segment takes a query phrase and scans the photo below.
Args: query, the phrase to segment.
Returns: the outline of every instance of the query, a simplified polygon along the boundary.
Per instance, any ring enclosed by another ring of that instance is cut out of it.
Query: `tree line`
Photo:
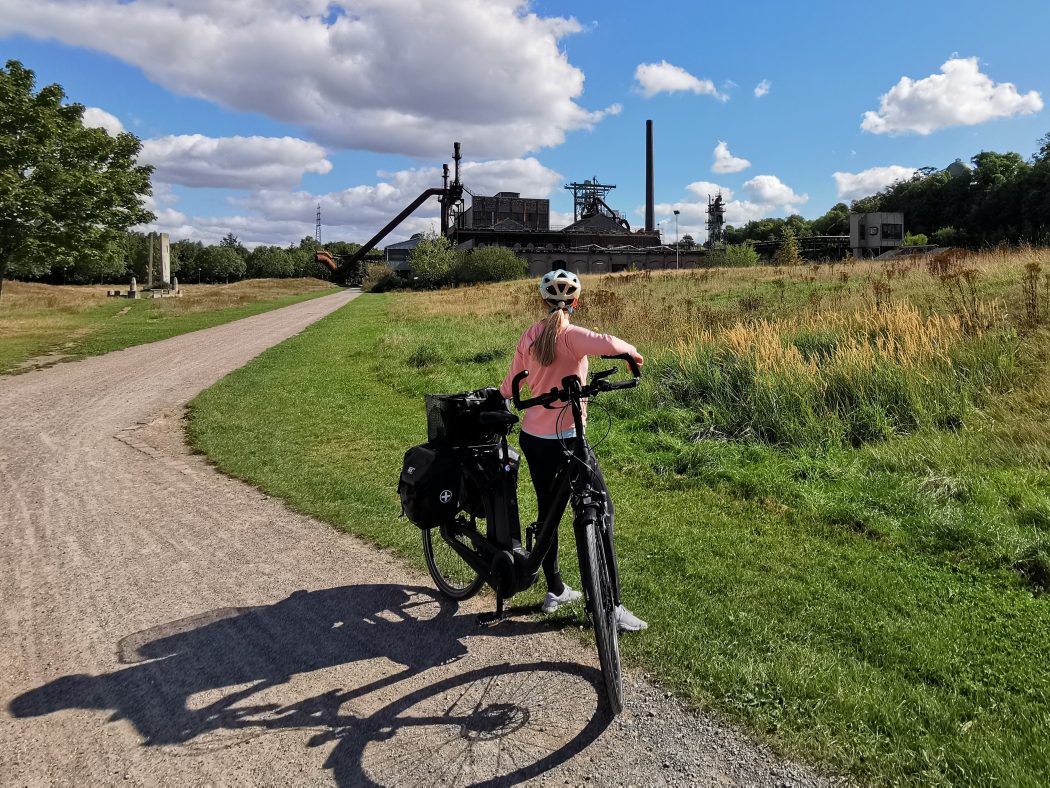
[[[849,234],[849,213],[902,212],[907,230],[915,240],[927,239],[934,244],[977,247],[1005,243],[1050,244],[1050,137],[1049,133],[1040,139],[1038,151],[1027,161],[1018,153],[979,152],[970,159],[971,168],[955,168],[957,172],[931,167],[920,168],[911,178],[893,183],[876,194],[854,200],[850,205],[840,202],[819,218],[809,220],[797,214],[782,218],[767,218],[750,221],[740,227],[726,226],[725,243],[736,245],[748,242],[780,241],[788,228],[799,239],[816,236]]]

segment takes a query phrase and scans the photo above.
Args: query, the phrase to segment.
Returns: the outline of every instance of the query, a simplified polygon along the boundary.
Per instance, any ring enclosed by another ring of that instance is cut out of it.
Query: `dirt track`
[[[708,717],[693,714],[637,676],[629,677],[625,715],[611,721],[598,703],[596,657],[575,640],[527,618],[479,632],[473,615],[489,604],[485,599],[458,610],[434,597],[428,582],[392,557],[299,514],[244,484],[222,477],[182,445],[182,407],[192,396],[264,350],[346,303],[353,294],[340,293],[200,332],[0,381],[0,784],[453,784],[537,781],[547,783],[808,784],[821,781],[813,772],[784,762]]]

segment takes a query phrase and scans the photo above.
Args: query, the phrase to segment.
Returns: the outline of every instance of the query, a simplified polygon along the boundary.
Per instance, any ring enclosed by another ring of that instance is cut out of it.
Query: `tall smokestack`
[[[654,217],[654,185],[653,162],[653,120],[646,120],[646,198],[645,221],[645,231],[650,232],[655,230]]]

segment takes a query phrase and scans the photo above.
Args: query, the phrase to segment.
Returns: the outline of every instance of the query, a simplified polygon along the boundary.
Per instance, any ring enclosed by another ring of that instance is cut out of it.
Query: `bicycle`
[[[428,569],[440,593],[456,601],[467,600],[487,584],[496,592],[496,613],[478,617],[481,624],[493,626],[504,618],[504,601],[534,584],[560,524],[562,506],[555,506],[544,521],[526,528],[526,543],[522,546],[517,504],[517,454],[508,446],[507,435],[519,418],[504,407],[480,411],[476,417],[477,426],[500,436],[497,442],[452,447],[461,465],[464,490],[462,511],[451,521],[423,530],[423,547]],[[571,410],[577,438],[565,450],[573,459],[555,480],[558,502],[568,499],[573,511],[573,526],[587,610],[593,624],[607,698],[615,715],[623,709],[623,693],[615,609],[620,603],[606,497],[595,481],[597,462],[585,435],[582,402],[601,393],[637,386],[641,373],[634,359],[627,354],[602,358],[627,362],[632,378],[614,382],[607,379],[617,371],[615,367],[592,374],[590,383],[584,386],[576,374],[563,379],[561,388],[523,400],[519,388],[529,373],[523,371],[513,379],[513,400],[518,411],[537,406],[549,408],[560,401]],[[479,518],[487,521],[484,534],[478,527]]]

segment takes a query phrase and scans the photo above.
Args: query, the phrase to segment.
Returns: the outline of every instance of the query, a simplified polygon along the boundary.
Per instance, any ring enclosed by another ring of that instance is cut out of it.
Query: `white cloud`
[[[797,210],[798,206],[807,202],[809,198],[808,194],[798,195],[777,177],[773,175],[759,175],[744,183],[743,188],[756,204],[789,211]]]
[[[875,167],[856,173],[842,172],[832,173],[837,186],[838,198],[842,200],[852,200],[871,195],[898,181],[911,178],[917,169],[898,165]]]
[[[763,79],[758,83],[754,89],[754,93],[755,97],[760,98],[765,96],[771,91],[771,82],[767,79]]]
[[[85,127],[103,128],[110,136],[115,136],[124,131],[124,127],[120,120],[113,115],[106,111],[96,107],[86,107],[83,114],[82,122]]]
[[[289,188],[296,186],[306,172],[324,174],[332,170],[332,164],[325,157],[325,150],[317,144],[292,137],[271,138],[258,136],[213,138],[196,134],[192,135],[176,135],[144,140],[139,160],[155,167],[154,182],[179,184],[194,187],[210,187],[244,189]]]
[[[952,58],[941,66],[941,72],[916,81],[905,76],[881,98],[879,110],[865,112],[861,129],[876,134],[893,134],[911,132],[926,135],[943,128],[961,125],[975,125],[989,120],[1037,112],[1043,108],[1042,97],[1035,90],[1022,95],[1012,83],[995,83],[986,75],[981,73],[977,57],[962,59]]]
[[[140,68],[152,80],[178,94],[202,98],[239,111],[254,112],[300,126],[325,145],[429,157],[445,154],[452,140],[462,140],[465,152],[474,157],[510,157],[563,142],[568,131],[590,128],[617,107],[592,112],[579,104],[585,77],[560,48],[561,39],[582,29],[574,19],[540,16],[523,0],[445,0],[439,4],[407,0],[354,0],[352,12],[327,0],[187,0],[177,3],[161,0],[40,0],[5,3],[0,19],[0,35],[21,34],[103,51]]]
[[[707,181],[701,180],[688,184],[686,188],[706,200],[710,197],[714,197],[721,194],[725,200],[732,200],[734,193],[732,189]]]
[[[635,73],[635,79],[641,91],[647,98],[662,93],[689,92],[700,95],[710,95],[725,101],[727,96],[720,94],[712,81],[708,79],[699,79],[684,69],[664,60],[659,63],[644,63],[637,66]]]
[[[711,171],[720,174],[734,173],[742,171],[750,167],[751,161],[741,158],[735,157],[731,154],[725,141],[719,141],[713,152],[713,163]]]
[[[438,166],[379,173],[379,182],[318,195],[308,192],[283,189],[262,189],[231,200],[235,214],[227,216],[188,216],[170,209],[156,209],[159,218],[147,228],[171,233],[173,239],[184,238],[215,243],[232,230],[246,246],[252,247],[261,243],[284,245],[314,233],[317,205],[322,206],[323,238],[365,242],[425,189],[441,185],[441,171]],[[502,190],[520,191],[524,197],[547,197],[563,180],[562,176],[531,158],[462,163],[462,179],[477,194],[493,194]],[[381,247],[419,232],[438,229],[439,207],[436,198],[431,198],[380,243]]]
[[[665,239],[674,240],[673,210],[679,210],[678,225],[679,237],[689,234],[699,243],[707,239],[706,229],[708,198],[720,192],[725,200],[725,218],[727,224],[739,226],[753,220],[771,216],[797,212],[799,207],[808,201],[808,195],[799,195],[774,175],[760,175],[746,182],[743,187],[748,199],[734,199],[734,191],[707,181],[698,181],[688,185],[687,189],[702,198],[697,201],[684,200],[672,203],[660,203],[655,206],[656,217],[664,221],[660,225]],[[640,215],[645,209],[640,208],[635,211]]]

